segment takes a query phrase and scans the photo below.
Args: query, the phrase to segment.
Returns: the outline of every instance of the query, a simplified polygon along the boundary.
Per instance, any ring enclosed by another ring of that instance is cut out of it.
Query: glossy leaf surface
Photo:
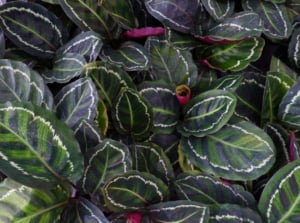
[[[203,0],[202,2],[205,8],[214,19],[218,21],[222,20],[227,17],[228,17],[233,13],[235,5],[235,1],[231,0]]]

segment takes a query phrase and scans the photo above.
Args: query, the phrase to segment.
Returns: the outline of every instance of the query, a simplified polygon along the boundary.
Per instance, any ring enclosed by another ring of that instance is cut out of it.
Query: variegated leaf
[[[110,46],[106,46],[101,52],[101,56],[102,60],[106,60],[111,63],[121,67],[125,70],[128,71],[136,71],[147,70],[149,65],[149,57],[144,47],[140,44],[136,42],[129,41],[125,41],[119,48],[115,49]]]
[[[6,103],[1,105],[0,110],[0,170],[6,175],[25,185],[36,188],[50,188],[68,179],[72,181],[76,181],[81,177],[83,170],[83,159],[80,150],[79,145],[74,137],[73,132],[51,112],[35,105],[22,103]]]
[[[7,101],[18,101],[22,102],[29,101],[34,104],[47,108],[45,109],[53,110],[53,96],[51,92],[40,75],[35,71],[31,69],[24,63],[5,59],[0,59],[0,103],[4,103]]]
[[[122,212],[127,211],[141,210],[150,204],[162,202],[168,199],[169,195],[168,187],[159,179],[152,175],[148,173],[143,173],[135,171],[130,171],[122,175],[119,175],[111,179],[105,186],[103,190],[105,202],[109,209],[115,212]]]
[[[233,115],[236,104],[236,97],[231,93],[227,91],[219,90],[210,90],[212,91],[207,91],[191,99],[182,111],[183,115],[183,121],[178,125],[177,129],[182,135],[187,136],[193,136],[200,137],[217,132],[219,130],[227,123],[232,115]]]
[[[39,4],[19,1],[12,1],[0,6],[0,26],[4,32],[5,36],[11,40],[16,45],[28,53],[41,58],[52,58],[59,47],[63,45],[66,39],[66,33],[62,23],[58,17]]]
[[[60,215],[63,210],[67,207],[69,197],[71,196],[70,191],[65,191],[61,188],[58,187],[51,190],[47,190],[35,189],[25,186],[14,181],[9,178],[0,183],[0,222],[4,223],[19,222],[43,222],[60,223]]]
[[[214,69],[222,71],[239,71],[245,69],[250,63],[259,59],[261,55],[265,42],[263,38],[256,37],[252,37],[235,43],[223,44],[215,44],[211,46],[206,47],[202,52],[200,56],[205,64]]]
[[[73,39],[69,41],[64,45],[57,50],[56,55],[64,55],[68,53],[73,53],[83,55],[87,62],[92,62],[97,60],[95,59],[97,59],[103,44],[102,40],[100,35],[92,31],[86,31],[88,32],[83,32],[74,37]]]
[[[260,214],[255,211],[251,209],[246,207],[242,207],[238,205],[230,204],[222,204],[224,205],[219,205],[211,206],[210,209],[210,213],[209,222],[212,223],[225,222],[232,223],[230,222],[249,223],[262,223],[264,222],[261,217]]]
[[[153,112],[151,107],[149,103],[140,95],[138,91],[128,88],[122,88],[119,95],[115,98],[111,113],[112,117],[114,126],[120,134],[125,134],[130,136],[136,139],[142,139],[148,136],[153,127]]]
[[[299,47],[300,39],[300,26],[297,26],[293,31],[293,33],[290,42],[289,41],[288,55],[293,64],[297,66],[299,69],[300,65],[300,45]]]
[[[193,59],[190,51],[177,49],[169,44],[166,40],[161,40],[155,37],[150,37],[145,44],[149,54],[151,62],[150,67],[150,71],[154,78],[154,79],[158,79],[175,84],[176,85],[185,84],[189,86],[194,86],[196,81],[197,75],[197,68]]]
[[[300,78],[298,78],[296,82],[294,84],[287,92],[282,99],[282,100],[279,106],[278,112],[278,116],[281,121],[289,128],[300,130],[300,114],[299,110],[300,100]]]
[[[0,30],[0,59],[2,59],[4,57],[6,44],[5,43],[5,39],[4,34],[2,30]]]
[[[218,179],[208,175],[199,173],[201,174],[183,174],[179,175],[175,181],[175,186],[176,192],[180,199],[185,199],[202,203],[207,205],[218,204],[224,204],[226,203],[235,204],[255,209],[256,207],[256,203],[255,199],[252,194],[248,192],[239,185],[227,185]]]
[[[233,0],[202,0],[202,2],[205,8],[209,13],[215,20],[220,21],[224,20],[224,18],[231,16],[231,15],[234,11],[235,5],[235,1]]]
[[[72,79],[79,76],[83,71],[86,64],[86,60],[85,59],[82,55],[78,54],[70,53],[63,54],[65,55],[55,57],[53,63],[53,67],[51,70],[47,70],[41,73],[42,77],[44,78],[47,83],[54,83],[52,82],[61,83],[66,83],[70,81]]]
[[[103,99],[104,102],[109,110],[112,106],[113,102],[119,93],[122,87],[126,87],[134,89],[136,88],[131,78],[127,72],[115,65],[112,65],[101,61],[97,61],[86,65],[84,72],[85,75],[91,77],[98,91],[99,97]]]
[[[281,60],[278,58],[274,56],[271,58],[271,62],[269,70],[271,72],[276,72],[283,73],[287,75],[294,80],[296,80],[298,75],[296,71],[295,71],[287,65]]]
[[[272,177],[268,182],[263,191],[260,198],[259,202],[258,207],[261,213],[265,218],[266,222],[271,223],[280,222],[291,223],[300,221],[299,209],[300,203],[300,194],[299,192],[300,188],[299,184],[300,180],[300,160],[297,160],[288,164],[279,170]]]
[[[270,137],[261,129],[249,122],[243,121],[233,124],[228,124],[216,133],[200,138],[191,136],[188,138],[182,138],[181,143],[181,149],[193,165],[194,165],[202,170],[220,177],[231,180],[251,180],[256,179],[269,171],[275,161],[275,147]]]
[[[64,121],[69,127],[73,127],[78,121],[84,118],[88,120],[94,120],[96,113],[97,109],[98,97],[95,85],[90,78],[81,78],[65,86],[59,91],[55,97],[55,104],[56,112],[59,118]]]
[[[148,82],[143,82],[139,87],[139,93],[148,101],[152,108],[153,112],[153,132],[158,133],[171,133],[175,130],[178,123],[180,110],[180,106],[176,97],[175,92],[174,85],[160,81],[150,81]]]
[[[60,222],[69,223],[84,223],[82,222],[91,223],[108,223],[112,222],[108,220],[100,209],[93,203],[85,198],[81,197],[78,197],[78,198],[70,200],[70,204],[69,202],[68,207],[62,215],[61,220]]]
[[[219,24],[209,29],[207,33],[208,36],[211,41],[235,41],[242,40],[247,38],[256,36],[259,37],[262,33],[263,30],[262,21],[259,16],[259,15],[254,12],[248,12],[244,11],[235,14],[230,17],[225,19]]]
[[[166,28],[166,38],[169,44],[170,44],[174,47],[181,50],[189,50],[193,49],[202,45],[203,44],[194,37],[188,34],[183,34],[185,33],[178,32],[169,28]]]
[[[283,97],[289,89],[294,83],[294,80],[287,75],[283,73],[275,72],[268,72],[266,79],[265,89],[263,97],[261,120],[262,126],[263,126],[267,123],[273,123],[277,121],[277,117],[279,105]]]
[[[99,201],[102,196],[103,191],[102,190],[104,185],[113,177],[119,174],[125,173],[132,169],[132,162],[130,153],[128,147],[124,144],[120,142],[110,139],[106,139],[91,150],[87,152],[88,154],[88,159],[86,163],[81,185],[83,191],[91,196],[93,201]]]
[[[188,223],[186,222],[209,223],[209,207],[197,202],[182,200],[174,201],[164,202],[152,205],[147,208],[147,211],[152,222],[156,223],[161,222],[179,222]]]
[[[174,173],[169,159],[162,148],[152,143],[136,143],[132,149],[132,151],[133,169],[142,172],[147,172],[154,175],[162,180],[169,186],[174,178]]]
[[[244,10],[248,10],[256,12],[260,17],[263,21],[264,30],[263,33],[268,37],[272,39],[286,39],[290,36],[292,29],[292,27],[291,22],[287,13],[286,6],[283,4],[277,4],[272,2],[268,2],[263,0],[243,0],[242,3]]]
[[[298,0],[286,0],[285,4],[287,8],[288,13],[291,19],[291,21],[294,21],[300,14],[300,4]]]
[[[96,123],[92,120],[82,119],[84,120],[81,120],[73,127],[75,139],[76,137],[80,145],[81,151],[86,157],[87,152],[99,144],[103,141],[105,137],[104,136],[100,129],[96,126]]]
[[[243,79],[243,75],[237,74],[230,75],[230,74],[212,81],[209,87],[211,89],[218,89],[231,91],[235,91],[241,84]]]

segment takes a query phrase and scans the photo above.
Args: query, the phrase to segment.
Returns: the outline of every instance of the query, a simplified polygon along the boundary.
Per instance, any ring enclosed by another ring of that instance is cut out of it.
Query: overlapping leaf
[[[39,4],[19,1],[12,1],[0,6],[0,26],[4,32],[6,37],[10,39],[13,43],[28,53],[41,58],[52,58],[59,47],[63,45],[66,38],[66,33],[62,23],[58,17]]]
[[[288,223],[297,222],[300,220],[299,210],[300,202],[300,194],[299,192],[300,188],[299,184],[300,180],[300,159],[287,165],[279,170],[268,182],[263,192],[259,201],[259,209],[261,213],[265,218],[266,222],[271,223],[280,222],[284,222]]]
[[[0,34],[0,59],[2,59],[4,55],[5,51],[5,39],[3,31],[1,29]]]
[[[214,19],[218,21],[224,20],[224,18],[229,17],[234,11],[235,5],[235,1],[233,0],[202,0],[202,2],[205,8]]]
[[[172,201],[156,204],[149,206],[147,210],[149,214],[151,221],[152,222],[191,222],[208,223],[209,219],[209,208],[206,206],[200,203],[191,201],[183,200],[180,200],[176,201]]]
[[[294,80],[296,80],[298,74],[286,64],[281,60],[278,58],[274,56],[271,59],[271,61],[269,71],[272,72],[278,72],[283,73],[287,75],[293,79]]]
[[[249,122],[243,121],[233,124],[227,124],[224,128],[213,134],[205,136],[207,137],[198,138],[191,136],[188,138],[182,138],[181,143],[181,148],[192,164],[204,171],[231,180],[251,180],[255,179],[269,171],[275,161],[275,147],[270,137],[261,129]]]
[[[169,43],[170,44],[176,48],[180,49],[181,50],[189,50],[193,49],[202,45],[196,38],[188,34],[183,34],[185,33],[178,32],[169,28],[167,28],[166,31],[166,38]]]
[[[61,188],[55,188],[49,191],[27,187],[12,180],[8,178],[0,183],[0,220],[2,223],[21,222],[51,222],[56,223],[60,222],[59,217],[64,208],[68,205],[68,196],[70,196],[69,192],[65,191]]]
[[[149,103],[140,95],[138,91],[128,88],[122,88],[119,95],[116,98],[112,107],[112,114],[113,124],[119,133],[123,134],[127,134],[136,139],[142,139],[149,135],[150,131],[152,130],[153,124],[153,112],[151,107]]]
[[[13,61],[5,59],[1,59],[0,62],[0,103],[4,103],[7,101],[29,101],[37,105],[42,106],[50,110],[53,108],[53,96],[49,89],[40,75],[35,71],[31,69],[25,64],[21,62]]]
[[[292,29],[291,21],[290,21],[286,8],[284,4],[277,4],[273,2],[269,2],[262,0],[243,0],[242,2],[244,10],[248,10],[256,12],[260,17],[263,21],[264,30],[263,33],[267,36],[272,39],[284,39],[289,37],[291,33]]]
[[[115,99],[119,93],[122,87],[127,87],[135,89],[136,88],[130,76],[124,70],[120,68],[115,65],[111,65],[105,62],[97,61],[98,62],[91,63],[86,66],[84,71],[85,75],[91,77],[95,85],[98,90],[99,97],[102,98],[108,109],[110,109]]]
[[[218,89],[225,90],[234,91],[240,86],[243,79],[243,75],[236,74],[238,75],[232,74],[234,75],[227,75],[225,76],[212,81],[209,87],[211,89]]]
[[[88,152],[88,158],[84,172],[81,186],[84,192],[88,194],[95,200],[102,196],[102,190],[104,185],[113,177],[119,174],[125,173],[132,169],[132,163],[131,156],[129,150],[126,145],[117,141],[110,139],[106,139],[94,148]]]
[[[129,71],[138,71],[145,70],[148,68],[149,64],[149,57],[145,49],[141,44],[134,42],[130,41],[126,41],[117,49],[115,49],[109,46],[104,47],[104,48],[101,52],[101,56],[103,60],[106,60],[113,64],[117,65],[123,68],[124,70]]]
[[[106,204],[110,210],[117,212],[131,211],[143,209],[150,204],[158,203],[168,199],[169,193],[167,186],[159,179],[148,173],[143,173],[135,171],[130,171],[122,175],[117,176],[111,179],[105,186],[103,190]]]
[[[175,92],[174,85],[160,81],[150,81],[148,82],[143,82],[139,87],[139,93],[148,101],[152,108],[153,112],[153,132],[158,133],[173,133],[178,123],[179,117],[180,106],[176,97]]]
[[[209,205],[214,204],[222,204],[229,203],[252,208],[256,209],[256,202],[252,194],[248,192],[241,187],[237,185],[227,185],[220,181],[220,180],[205,174],[199,174],[195,175],[189,174],[183,174],[179,175],[175,181],[176,192],[180,199],[185,199],[199,202],[203,204]]]
[[[198,95],[189,101],[182,111],[183,115],[183,120],[177,128],[180,133],[185,136],[191,136],[191,135],[199,137],[205,136],[205,135],[217,132],[220,129],[227,123],[232,115],[233,115],[236,104],[236,100],[235,96],[231,93],[227,91],[221,90],[211,90]]]
[[[282,99],[281,103],[280,103],[278,111],[278,115],[280,119],[287,127],[295,129],[300,129],[300,113],[298,107],[299,109],[300,99],[300,79],[298,78],[296,82],[294,84],[287,92]]]
[[[0,137],[0,169],[6,175],[25,185],[37,188],[50,188],[62,181],[68,179],[74,181],[79,179],[83,170],[83,160],[81,156],[79,146],[70,129],[61,121],[56,118],[54,114],[40,107],[29,104],[15,104],[7,103],[0,106],[0,133],[2,137]]]
[[[80,120],[84,118],[88,120],[93,120],[96,115],[98,99],[97,91],[95,86],[90,78],[81,78],[67,85],[61,89],[55,97],[55,105],[57,114],[60,119],[66,122],[68,126],[72,127]]]
[[[300,38],[300,28],[298,25],[293,31],[293,33],[291,39],[289,43],[289,47],[288,52],[289,57],[293,64],[294,64],[298,67],[300,67],[300,48],[299,44]]]
[[[211,46],[206,47],[200,56],[205,64],[206,64],[211,68],[218,70],[225,71],[239,71],[245,69],[250,63],[259,59],[261,55],[265,43],[264,39],[257,37],[253,37],[236,43],[222,44],[215,44]]]
[[[166,40],[160,40],[157,38],[153,37],[148,39],[146,43],[146,47],[150,56],[151,62],[150,66],[151,70],[150,70],[155,79],[159,79],[168,82],[173,83],[177,85],[182,84],[186,84],[190,86],[195,85],[195,80],[197,76],[197,68],[192,58],[191,52],[177,49],[169,45]]]

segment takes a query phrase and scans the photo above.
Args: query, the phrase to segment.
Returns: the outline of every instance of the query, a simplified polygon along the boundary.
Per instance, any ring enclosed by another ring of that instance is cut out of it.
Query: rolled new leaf
[[[297,160],[291,163],[290,163],[279,170],[272,177],[268,182],[263,191],[260,198],[259,202],[258,207],[261,213],[265,218],[265,222],[271,223],[284,222],[289,223],[296,222],[300,221],[299,209],[300,203],[300,196],[299,192],[300,188],[299,181],[300,183],[300,160]]]
[[[119,133],[129,135],[136,139],[142,139],[148,136],[153,126],[153,114],[152,109],[148,102],[140,95],[138,91],[128,88],[122,88],[119,94],[115,100],[112,109],[112,114],[113,124]]]
[[[113,178],[105,185],[103,189],[105,202],[109,209],[115,212],[126,212],[145,209],[149,205],[164,201],[164,200],[168,199],[169,193],[168,188],[162,181],[151,174],[143,172],[134,171],[130,171],[124,174],[120,175]]]
[[[36,188],[50,188],[64,181],[70,180],[75,182],[80,178],[83,171],[83,159],[81,155],[79,145],[75,138],[71,129],[70,129],[52,113],[40,107],[31,104],[19,103],[5,103],[0,106],[0,169],[4,174],[25,185]]]
[[[26,52],[40,58],[52,58],[55,54],[56,50],[63,45],[66,39],[66,32],[60,19],[54,14],[39,4],[19,1],[12,1],[0,6],[0,26],[4,32],[5,36],[11,40],[16,45]]]
[[[178,126],[178,130],[182,135],[187,136],[193,136],[200,137],[204,136],[208,134],[215,133],[225,125],[233,114],[236,104],[236,97],[231,93],[227,91],[221,90],[211,90],[198,95],[188,102],[188,103],[184,108],[182,112],[183,114],[183,121]]]
[[[69,200],[70,192],[58,187],[51,190],[47,190],[35,189],[25,186],[14,181],[8,178],[0,183],[0,222],[6,223],[15,222],[46,222],[59,223],[60,216],[62,212],[68,205]]]
[[[181,139],[181,148],[184,153],[192,164],[202,170],[220,177],[231,180],[251,180],[256,179],[269,171],[275,161],[275,147],[270,137],[261,129],[249,122],[245,121],[241,121],[234,124],[227,124],[219,131],[201,138],[190,136],[191,137]]]

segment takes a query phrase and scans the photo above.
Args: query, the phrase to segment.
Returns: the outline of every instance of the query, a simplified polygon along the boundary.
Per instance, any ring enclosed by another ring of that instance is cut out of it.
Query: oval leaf
[[[78,121],[84,118],[88,120],[94,120],[96,115],[98,99],[97,91],[95,86],[90,78],[81,78],[67,85],[61,89],[55,97],[55,101],[56,111],[58,116],[61,120],[65,121],[68,126],[71,127],[75,125]]]
[[[249,122],[244,121],[234,124],[227,124],[224,128],[213,134],[202,138],[191,137],[181,139],[181,148],[184,153],[192,163],[194,165],[202,170],[220,177],[231,180],[253,180],[266,173],[271,168],[275,161],[275,147],[270,137],[261,129]]]
[[[248,39],[241,41],[237,43],[221,44],[215,44],[211,46],[205,48],[201,56],[203,58],[203,62],[211,68],[218,70],[225,71],[238,71],[242,70],[248,66],[251,62],[255,61],[260,58],[265,42],[263,38],[253,37]]]
[[[299,43],[300,39],[300,28],[298,25],[293,31],[293,33],[290,42],[289,41],[288,55],[293,64],[295,64],[299,69],[300,65],[300,48]]]
[[[168,187],[159,179],[148,173],[142,173],[134,171],[130,171],[122,175],[118,176],[111,179],[105,186],[103,190],[104,194],[105,202],[109,209],[118,212],[131,211],[136,210],[140,210],[146,207],[147,205],[156,203],[161,202],[167,199],[169,195]]]
[[[272,177],[268,182],[263,191],[260,198],[258,207],[261,213],[265,216],[266,222],[270,223],[281,222],[296,222],[300,221],[299,209],[300,203],[300,192],[299,194],[300,186],[299,184],[300,180],[300,159],[289,164],[282,168],[276,173]]]
[[[187,136],[195,136],[200,137],[217,132],[220,129],[227,123],[232,115],[233,115],[236,104],[236,100],[235,96],[231,93],[226,91],[220,90],[211,90],[198,95],[189,101],[182,111],[183,115],[183,119],[182,124],[178,126],[178,130],[182,135]]]
[[[59,120],[50,112],[40,107],[29,104],[16,104],[6,103],[0,107],[0,134],[4,137],[0,137],[0,169],[6,175],[25,185],[36,188],[47,188],[52,187],[58,183],[67,179],[73,181],[77,181],[81,176],[83,169],[83,161],[78,144],[71,131],[64,123]]]
[[[151,221],[151,222],[155,223],[164,222],[191,222],[208,223],[209,219],[209,208],[201,203],[184,200],[180,200],[176,201],[173,201],[165,202],[149,206],[147,210],[149,214]]]
[[[66,35],[61,21],[55,15],[39,4],[19,1],[12,1],[0,6],[0,26],[8,38],[16,45],[26,52],[40,58],[52,58],[59,47],[62,46],[66,38]]]
[[[148,102],[136,91],[132,89],[128,88],[123,88],[118,96],[115,100],[112,109],[112,115],[113,123],[118,132],[122,134],[127,134],[132,136],[133,138],[140,139],[144,138],[149,135],[149,134],[152,129],[153,125],[153,114],[152,109]]]
[[[235,6],[235,1],[233,0],[202,0],[202,2],[205,8],[214,19],[218,21],[222,20],[227,17],[228,17],[233,13]]]
[[[68,199],[70,194],[61,188],[55,188],[51,190],[40,190],[27,187],[12,180],[7,177],[0,185],[0,220],[2,223],[21,222],[45,222],[58,223],[60,222],[59,217],[64,208],[68,205]]]

